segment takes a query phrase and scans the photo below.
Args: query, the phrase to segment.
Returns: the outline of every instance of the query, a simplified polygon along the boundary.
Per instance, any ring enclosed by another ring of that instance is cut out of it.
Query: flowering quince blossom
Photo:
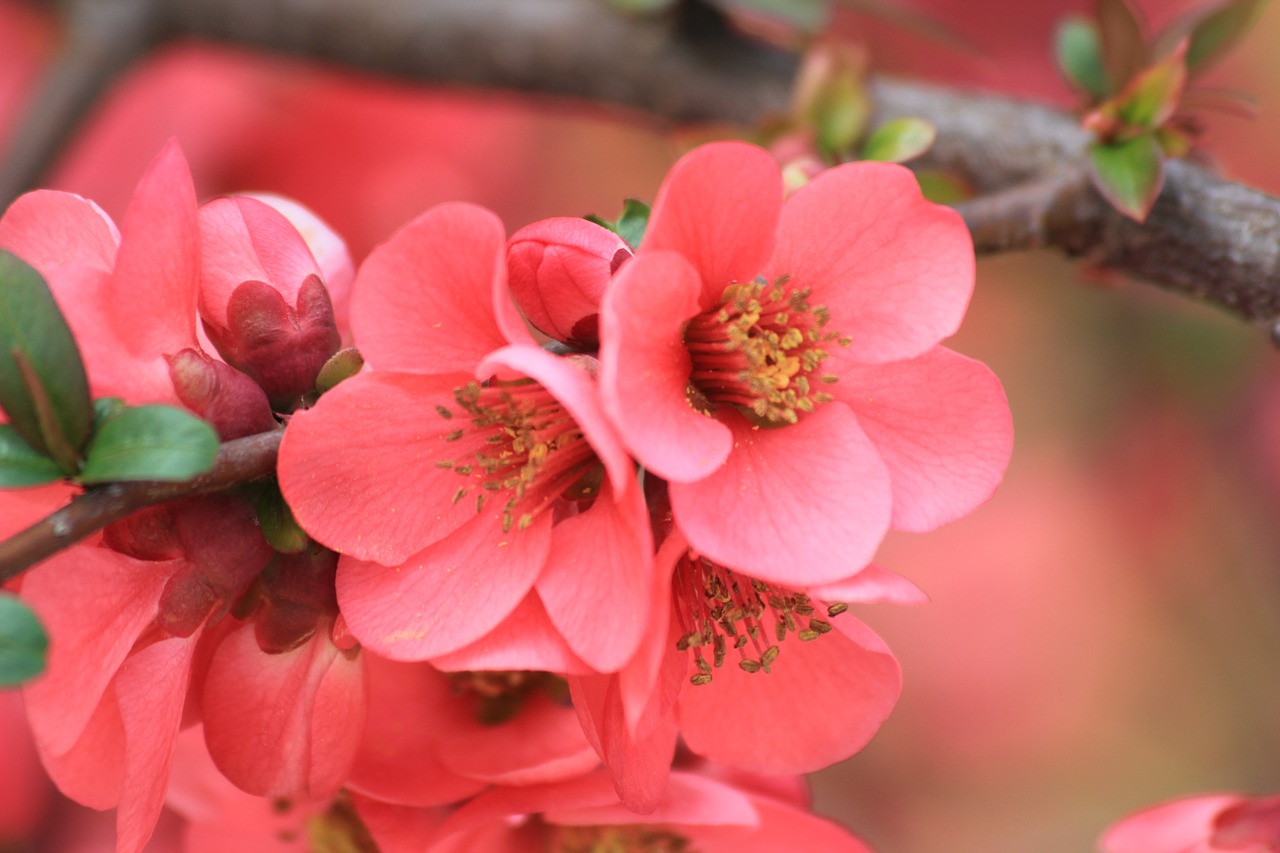
[[[894,164],[854,163],[828,170],[784,201],[779,169],[764,150],[741,143],[716,143],[694,150],[675,165],[658,194],[643,243],[634,259],[623,264],[605,291],[601,307],[601,393],[605,408],[633,456],[649,471],[668,481],[675,520],[698,554],[762,580],[796,588],[841,580],[868,563],[889,526],[919,532],[959,517],[989,497],[1002,476],[1011,448],[1010,414],[998,381],[985,366],[937,345],[959,326],[972,290],[974,257],[968,232],[957,213],[924,200],[910,172]]]
[[[1106,831],[1099,844],[1103,853],[1237,853],[1270,853],[1280,848],[1280,797],[1252,797],[1230,794],[1216,794],[1187,797],[1155,805],[1124,818]]]
[[[184,499],[135,514],[72,548],[60,552],[22,578],[21,593],[53,635],[47,670],[23,691],[41,759],[60,788],[72,798],[98,808],[118,807],[117,851],[135,851],[145,844],[161,810],[173,743],[180,725],[205,714],[213,747],[229,776],[248,789],[267,793],[336,792],[355,754],[363,711],[360,668],[334,664],[352,655],[322,642],[335,622],[337,607],[299,607],[300,557],[277,555],[264,539],[252,505],[240,495],[224,494]],[[120,231],[94,204],[69,193],[35,192],[16,200],[0,222],[0,244],[32,263],[48,281],[85,355],[93,394],[119,396],[129,403],[182,403],[209,420],[224,440],[279,428],[265,393],[252,379],[202,351],[196,330],[202,263],[200,226],[190,174],[181,153],[171,143],[141,181]],[[230,269],[232,236],[244,237],[243,268],[265,253],[281,264],[312,259],[308,246],[283,217],[262,205],[258,224],[229,237],[215,225],[205,229],[223,267]],[[270,732],[266,750],[242,736],[245,730]],[[70,496],[68,486],[39,488],[37,498]],[[319,585],[332,600],[334,556]],[[249,622],[226,618],[233,605]],[[247,691],[273,701],[245,702]],[[293,710],[281,718],[280,703]]]
[[[417,660],[452,655],[448,668],[617,669],[633,654],[648,620],[652,549],[648,518],[632,465],[598,404],[592,359],[557,357],[535,346],[507,293],[503,228],[493,213],[468,204],[445,204],[429,210],[371,253],[356,274],[351,310],[354,338],[369,369],[328,391],[313,408],[293,416],[280,451],[280,485],[300,524],[316,539],[343,554],[336,584],[343,615],[359,642],[395,660]],[[527,633],[495,630],[514,619],[533,625],[546,643],[534,642]],[[505,663],[497,664],[495,644],[502,645]]]
[[[429,814],[411,822],[400,810],[371,803],[360,811],[372,835],[386,853],[426,850],[430,853],[460,853],[485,850],[538,853],[575,853],[579,851],[635,851],[639,853],[719,853],[748,853],[784,850],[819,850],[834,853],[869,853],[869,848],[843,829],[810,813],[804,796],[796,797],[797,786],[779,783],[792,780],[749,780],[680,770],[673,773],[667,795],[651,814],[637,815],[620,803],[607,775],[598,771],[562,782],[539,785],[494,788],[467,802],[437,825],[433,838],[424,848],[419,832],[433,820]]]

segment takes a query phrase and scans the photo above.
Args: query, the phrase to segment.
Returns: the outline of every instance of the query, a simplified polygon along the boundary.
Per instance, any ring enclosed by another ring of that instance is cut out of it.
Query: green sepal
[[[931,147],[936,138],[936,129],[933,124],[923,119],[911,117],[899,117],[886,122],[875,130],[864,145],[861,159],[902,163],[921,155]]]
[[[624,199],[623,211],[616,222],[608,220],[592,213],[583,218],[618,235],[634,249],[638,248],[646,232],[651,210],[648,204],[633,198]]]
[[[249,494],[255,508],[260,527],[264,537],[275,550],[282,553],[300,553],[310,546],[311,539],[298,523],[275,483],[270,483],[253,489]]]
[[[57,481],[66,476],[62,469],[55,461],[31,447],[16,430],[7,425],[0,425],[0,488],[12,488],[42,485]]]
[[[171,406],[152,405],[120,408],[103,422],[92,438],[86,452],[86,460],[78,480],[86,484],[120,481],[186,481],[210,470],[216,461],[219,444],[217,434],[210,425],[186,411]]]
[[[1061,23],[1055,34],[1055,57],[1059,68],[1067,80],[1096,102],[1104,100],[1115,90],[1108,75],[1102,55],[1101,43],[1096,26],[1091,22],[1078,18],[1071,18]]]
[[[359,373],[364,364],[363,358],[355,347],[348,347],[340,350],[328,359],[318,372],[315,383],[317,392],[322,395],[330,390],[341,382]]]
[[[1088,148],[1091,176],[1096,187],[1111,204],[1124,214],[1139,222],[1144,221],[1160,191],[1164,176],[1164,155],[1159,143],[1153,134],[1143,134],[1121,142],[1111,143],[1094,143]]]
[[[76,472],[79,452],[89,434],[92,412],[87,379],[81,356],[70,329],[44,279],[36,270],[9,251],[0,250],[0,404],[10,423],[32,448],[49,454],[68,475]]]
[[[42,673],[45,669],[49,638],[39,620],[31,609],[17,597],[7,593],[0,593],[0,687],[13,687],[21,685]]]

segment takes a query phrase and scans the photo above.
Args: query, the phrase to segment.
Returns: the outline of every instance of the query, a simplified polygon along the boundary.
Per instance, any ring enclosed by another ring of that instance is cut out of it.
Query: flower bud
[[[535,327],[550,336],[582,350],[594,350],[599,344],[597,326],[600,301],[610,278],[621,264],[632,257],[631,247],[616,234],[587,220],[569,217],[559,217],[539,221],[519,230],[508,242],[509,285],[515,299]]]
[[[167,357],[170,374],[179,400],[190,410],[211,424],[224,442],[229,440],[272,430],[278,426],[265,393],[251,378],[227,364],[210,358],[202,352],[189,348]]]

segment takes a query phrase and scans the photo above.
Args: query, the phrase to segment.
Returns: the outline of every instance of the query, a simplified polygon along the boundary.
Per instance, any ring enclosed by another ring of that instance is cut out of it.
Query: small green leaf
[[[87,438],[92,414],[87,378],[75,340],[45,281],[36,270],[8,251],[0,250],[0,404],[12,425],[33,448],[56,455],[67,473],[74,473],[77,452]]]
[[[186,481],[209,470],[216,460],[219,444],[215,430],[204,421],[182,410],[167,406],[154,405],[123,408],[105,421],[93,437],[87,449],[85,464],[78,479],[85,484],[135,480]]]
[[[103,423],[127,407],[123,399],[112,397],[104,397],[93,400],[93,425],[92,432],[96,433],[100,430]]]
[[[922,119],[910,117],[903,117],[890,120],[875,130],[865,144],[862,153],[862,159],[889,162],[904,162],[923,154],[933,143],[936,137],[936,129],[931,123]]]
[[[827,0],[727,0],[721,0],[721,5],[743,9],[768,16],[801,30],[808,32],[817,32],[825,26],[830,18]]]
[[[317,374],[316,381],[316,389],[319,394],[324,394],[340,383],[360,372],[364,364],[363,358],[356,348],[351,347],[340,350],[328,359]]]
[[[917,170],[915,175],[924,197],[933,203],[951,205],[971,198],[975,195],[973,189],[958,177],[942,172],[934,170]]]
[[[1162,41],[1167,40],[1170,48],[1188,34],[1191,40],[1186,55],[1186,67],[1193,74],[1198,74],[1231,51],[1255,24],[1267,0],[1233,0],[1207,9],[1201,8],[1178,20],[1167,29]]]
[[[1089,147],[1091,174],[1095,185],[1105,198],[1122,213],[1140,222],[1146,218],[1162,186],[1164,174],[1164,157],[1158,142],[1153,134],[1144,134],[1125,141],[1111,144],[1095,143]]]
[[[606,0],[612,5],[628,13],[641,14],[649,14],[663,11],[675,5],[676,0]]]
[[[1150,49],[1146,42],[1145,27],[1138,11],[1129,0],[1096,0],[1096,8],[1103,60],[1110,80],[1118,87],[1122,86],[1140,69],[1149,64]]]
[[[55,461],[31,447],[14,428],[7,425],[0,425],[0,488],[9,488],[42,485],[62,479],[66,475]]]
[[[259,525],[265,539],[277,551],[283,553],[300,553],[310,546],[311,540],[305,531],[299,525],[277,486],[273,482],[253,490],[249,496],[255,507]]]
[[[1174,52],[1133,79],[1116,98],[1118,118],[1125,127],[1132,129],[1154,130],[1163,124],[1177,109],[1187,78],[1186,66],[1184,60],[1186,45],[1185,41]]]
[[[632,248],[638,248],[646,232],[651,210],[649,205],[636,199],[629,198],[624,201],[623,212],[619,218],[615,230]]]
[[[48,645],[48,637],[37,617],[20,599],[4,592],[0,597],[0,686],[7,687],[17,686],[39,675],[45,668]]]
[[[1058,66],[1068,81],[1088,95],[1095,101],[1105,100],[1114,89],[1103,61],[1097,28],[1090,22],[1079,18],[1065,20],[1058,28],[1055,35],[1055,54]]]

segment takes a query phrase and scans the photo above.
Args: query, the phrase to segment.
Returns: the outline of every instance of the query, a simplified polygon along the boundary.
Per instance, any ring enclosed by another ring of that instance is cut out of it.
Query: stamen
[[[850,338],[824,329],[831,317],[827,307],[809,305],[810,290],[789,288],[785,275],[771,284],[761,279],[748,283],[733,283],[726,288],[719,305],[691,319],[684,330],[684,342],[692,362],[688,395],[694,408],[710,415],[716,405],[735,405],[767,425],[796,424],[801,413],[812,413],[816,405],[833,400],[832,394],[814,391],[811,377],[829,356],[828,345],[849,346]],[[839,380],[833,373],[820,373],[816,378],[828,384]]]
[[[690,678],[691,683],[698,686],[711,683],[714,669],[723,666],[730,648],[738,653],[737,666],[748,673],[769,672],[781,654],[781,645],[791,634],[803,642],[813,641],[832,630],[831,623],[814,615],[823,606],[829,619],[848,609],[848,604],[816,602],[806,594],[740,575],[689,550],[677,562],[673,577],[674,608],[681,632],[675,648],[693,653],[696,671]]]
[[[456,503],[476,489],[505,497],[501,512],[503,531],[528,529],[537,517],[563,495],[575,501],[590,500],[590,492],[577,487],[600,464],[577,422],[544,387],[529,379],[495,381],[485,385],[472,382],[455,390],[456,412],[442,406],[437,409],[447,419],[469,417],[469,426],[446,433],[445,441],[455,442],[469,435],[468,445],[478,446],[471,458],[439,460],[433,464],[466,478],[467,484],[457,490],[452,500]],[[484,505],[484,494],[477,495],[477,513]]]
[[[550,673],[534,671],[474,671],[452,673],[448,676],[452,690],[457,695],[470,698],[474,703],[474,714],[477,721],[484,725],[499,725],[515,717],[530,698],[540,691],[557,704],[569,706],[569,687],[564,679]]]
[[[688,839],[667,830],[641,825],[617,826],[551,826],[551,837],[547,846],[548,853],[696,853]]]

